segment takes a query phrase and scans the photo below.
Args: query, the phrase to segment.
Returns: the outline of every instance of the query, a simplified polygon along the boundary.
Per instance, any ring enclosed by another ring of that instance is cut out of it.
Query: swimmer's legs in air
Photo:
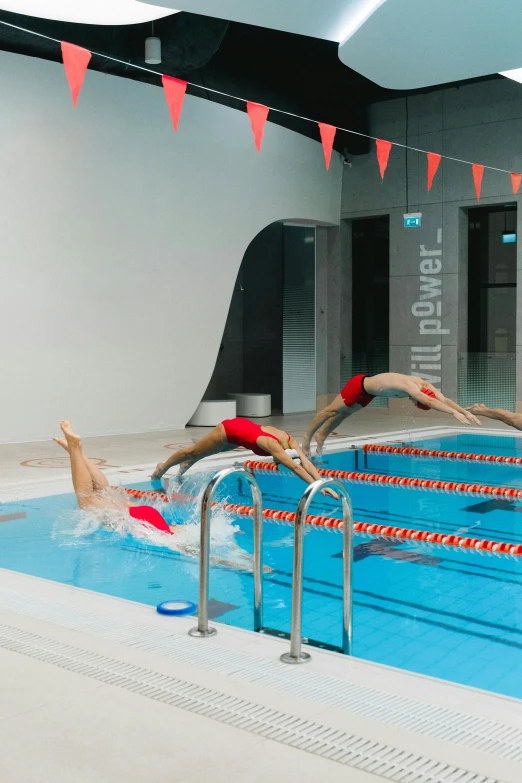
[[[53,439],[69,453],[73,485],[77,497],[78,503],[81,508],[104,505],[100,500],[99,493],[108,486],[108,481],[101,471],[84,456],[80,436],[74,433],[68,420],[63,419],[60,425],[65,437]]]
[[[106,477],[100,469],[85,455],[82,449],[83,458],[92,480],[94,491],[100,491],[105,489],[110,485]],[[66,438],[62,437],[56,437],[52,439],[69,453],[69,447]]]
[[[347,411],[342,411],[333,418],[330,419],[326,425],[315,434],[316,448],[316,453],[318,456],[322,456],[324,443],[329,435],[344,421],[347,416],[351,415],[351,411],[348,408]]]
[[[361,409],[362,406],[356,403],[348,407],[342,396],[339,393],[331,403],[317,413],[311,423],[303,439],[302,446],[304,452],[306,456],[310,456],[312,438],[317,431],[320,431],[315,436],[317,447],[317,455],[321,456],[323,452],[323,446],[326,439],[346,418]]]
[[[169,457],[164,463],[159,463],[152,475],[152,480],[158,480],[171,468],[177,465],[181,466],[176,477],[181,477],[188,469],[198,461],[204,458],[215,454],[234,449],[236,447],[228,443],[226,439],[226,434],[223,425],[220,423],[209,433],[196,442],[193,446],[182,448]]]
[[[522,414],[512,412],[502,409],[496,409],[488,408],[483,404],[479,404],[477,403],[467,408],[472,414],[489,418],[501,421],[519,430],[522,430]]]

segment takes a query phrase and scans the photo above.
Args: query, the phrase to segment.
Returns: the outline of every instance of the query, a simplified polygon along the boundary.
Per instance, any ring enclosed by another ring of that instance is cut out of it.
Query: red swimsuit
[[[269,437],[279,442],[278,438],[274,435],[268,432],[263,431],[262,427],[247,419],[237,417],[237,418],[221,421],[225,430],[227,442],[232,445],[240,446],[253,451],[256,455],[263,456],[269,456],[269,453],[256,444],[259,437]]]
[[[129,506],[129,513],[131,517],[147,524],[163,532],[171,534],[173,533],[167,523],[159,512],[152,506],[143,505],[141,506]]]

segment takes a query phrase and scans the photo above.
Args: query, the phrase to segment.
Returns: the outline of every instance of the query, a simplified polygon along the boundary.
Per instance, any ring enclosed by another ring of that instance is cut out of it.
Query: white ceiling
[[[359,19],[361,15],[367,13],[367,9],[386,1],[384,0],[164,0],[159,0],[161,5],[180,10],[283,31],[335,41],[343,40]],[[158,0],[140,0],[146,5]]]
[[[164,17],[174,13],[174,9],[141,3],[136,0],[0,0],[0,10],[48,19],[70,22],[105,25],[119,25],[141,23]]]
[[[380,85],[392,89],[414,89],[517,69],[522,66],[522,0],[0,0],[0,9],[50,19],[97,24],[132,24],[161,18],[180,10],[339,42],[339,57],[343,63]]]

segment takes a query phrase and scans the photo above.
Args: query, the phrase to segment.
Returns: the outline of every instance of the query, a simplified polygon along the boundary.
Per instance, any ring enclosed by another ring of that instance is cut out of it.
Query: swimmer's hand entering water
[[[326,496],[329,496],[336,500],[339,500],[339,495],[333,489],[329,487],[321,491],[321,495],[322,494]]]
[[[158,463],[155,470],[154,471],[151,476],[152,481],[153,480],[157,480],[161,479],[165,472],[165,467],[164,463]]]

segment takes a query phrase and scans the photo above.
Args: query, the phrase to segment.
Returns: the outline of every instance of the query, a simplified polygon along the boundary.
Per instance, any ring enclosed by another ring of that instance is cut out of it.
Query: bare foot
[[[61,429],[65,436],[66,441],[69,447],[81,447],[81,440],[80,436],[73,432],[70,422],[66,419],[63,419],[60,424]]]
[[[323,452],[324,440],[318,437],[316,437],[316,456],[323,456]]]
[[[68,452],[69,452],[69,447],[65,438],[59,437],[54,437],[53,440],[64,449]]]
[[[484,404],[480,403],[476,403],[466,408],[469,412],[476,415],[480,415],[482,413],[486,410],[486,406]]]
[[[309,441],[303,440],[301,447],[305,455],[309,458],[311,455],[311,445]]]

